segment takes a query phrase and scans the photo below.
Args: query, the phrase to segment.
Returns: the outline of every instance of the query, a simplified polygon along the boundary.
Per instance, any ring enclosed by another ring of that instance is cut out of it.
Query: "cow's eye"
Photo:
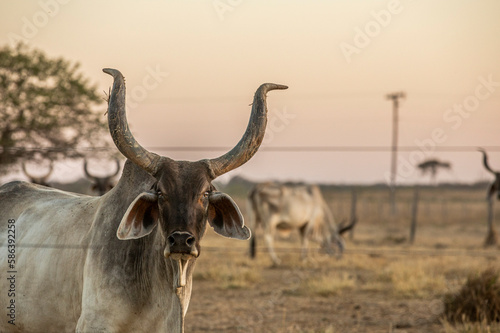
[[[158,198],[162,200],[166,199],[165,198],[165,195],[159,190],[158,189],[157,194]]]
[[[203,198],[208,198],[210,194],[210,192],[209,191],[205,191],[203,194]]]

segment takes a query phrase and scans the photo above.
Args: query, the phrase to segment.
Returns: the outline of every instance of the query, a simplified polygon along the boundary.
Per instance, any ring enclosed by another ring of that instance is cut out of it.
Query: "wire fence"
[[[353,249],[345,249],[343,254],[348,255],[386,256],[417,256],[440,257],[459,257],[463,256],[474,257],[489,257],[493,255],[490,251],[468,250],[449,250],[412,249],[402,249],[398,248],[386,249],[364,248],[357,248]],[[248,249],[240,248],[233,248],[229,249],[221,247],[204,246],[201,250],[218,253],[227,253],[244,254],[248,253]],[[278,253],[287,253],[300,254],[303,250],[298,247],[273,247],[274,251]],[[268,249],[264,247],[256,247],[257,252],[267,256]],[[315,253],[324,253],[320,248],[316,249],[310,248],[308,252]]]
[[[259,151],[268,152],[390,152],[394,149],[390,146],[360,146],[351,145],[341,146],[327,146],[315,145],[313,146],[262,146]],[[70,148],[48,147],[0,147],[0,153],[5,151],[14,152],[60,152],[60,153],[77,151],[84,152],[100,152],[112,150],[117,150],[113,147],[90,147]],[[151,146],[145,148],[154,151],[196,152],[227,151],[233,148],[229,146]],[[490,152],[500,152],[500,146],[436,146],[431,149],[437,152],[477,152],[479,147]],[[423,150],[423,148],[418,146],[399,146],[397,150],[403,152],[410,152]]]
[[[434,196],[427,198],[425,194],[421,195],[419,206],[419,220],[427,224],[439,225],[466,224],[472,221],[484,221],[486,214],[485,192],[477,189],[471,196],[467,189],[461,198],[438,197]],[[385,224],[393,222],[388,218],[390,207],[389,199],[384,196],[372,197],[368,190],[360,195],[360,203],[356,214],[363,223],[379,224],[383,221],[389,221]],[[262,147],[261,151],[278,152],[390,152],[393,147],[387,146],[274,146],[272,147]],[[368,254],[427,255],[482,256],[487,254],[479,252],[445,251],[385,250],[362,249],[346,250],[346,253]],[[351,192],[345,191],[342,195],[336,194],[326,195],[331,207],[336,216],[345,217],[349,216],[351,211]],[[161,151],[226,151],[232,148],[223,146],[155,146],[147,149]],[[68,244],[28,244],[18,243],[15,247],[24,248],[79,250],[86,250],[90,248],[99,249],[104,245],[85,246]],[[409,220],[412,202],[410,195],[406,194],[403,199],[398,201],[399,218],[403,220]],[[436,146],[434,150],[444,152],[477,152],[477,146]],[[107,147],[85,147],[77,149],[88,151],[105,151],[115,148]],[[203,250],[215,252],[226,252],[229,250],[224,248],[205,246]],[[287,248],[275,248],[279,252],[300,252],[300,247]],[[398,151],[413,151],[421,148],[415,146],[399,146]],[[500,146],[483,146],[487,151],[500,152]],[[27,150],[57,150],[57,148],[21,148]],[[231,248],[229,251],[243,252],[248,250]],[[497,212],[496,216],[500,216],[500,212]],[[6,247],[8,245],[4,244],[0,246]],[[381,192],[387,192],[384,188]]]
[[[490,257],[494,254],[490,251],[485,251],[468,249],[464,250],[437,249],[411,249],[393,248],[389,249],[365,248],[358,247],[345,249],[343,253],[345,255],[389,256],[412,256],[435,257],[460,257],[464,256],[471,257]],[[31,248],[57,250],[79,250],[100,249],[104,248],[104,245],[81,245],[59,244],[42,244],[16,243],[16,249]],[[202,251],[213,253],[237,254],[244,256],[249,254],[248,248],[240,247],[229,247],[231,248],[216,246],[202,246]],[[274,252],[285,254],[300,254],[303,250],[297,246],[291,246],[289,247],[274,247]],[[264,255],[268,255],[268,249],[262,245],[256,248],[257,253]],[[309,248],[308,252],[313,253],[325,253],[319,248]],[[7,248],[8,244],[2,244],[0,247]]]

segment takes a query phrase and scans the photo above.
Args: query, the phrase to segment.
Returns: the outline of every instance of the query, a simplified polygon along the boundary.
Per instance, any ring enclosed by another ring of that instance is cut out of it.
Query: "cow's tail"
[[[249,227],[252,231],[251,235],[250,242],[249,254],[252,259],[256,257],[256,241],[255,232],[257,227],[260,222],[260,218],[259,213],[257,207],[257,192],[255,187],[250,190],[247,201],[247,214],[249,219],[248,224]]]

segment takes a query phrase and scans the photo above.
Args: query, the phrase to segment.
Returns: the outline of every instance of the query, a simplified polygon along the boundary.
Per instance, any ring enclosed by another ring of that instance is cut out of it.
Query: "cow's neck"
[[[162,321],[167,317],[168,327],[169,332],[184,332],[184,318],[189,304],[192,288],[192,274],[195,262],[190,259],[183,274],[176,260],[164,258],[163,253],[166,243],[160,229],[156,228],[147,236],[134,240],[119,240],[115,235],[121,220],[130,203],[141,193],[150,190],[155,181],[153,177],[129,161],[126,161],[121,179],[116,186],[101,199],[110,202],[102,207],[112,207],[113,211],[102,211],[97,214],[111,214],[116,217],[111,222],[96,228],[100,233],[94,235],[105,248],[107,253],[113,253],[112,256],[103,256],[104,261],[101,265],[103,270],[122,272],[129,282],[126,298],[136,306],[147,308],[148,306],[164,308],[167,313],[163,312],[157,320]],[[179,278],[183,275],[183,286],[179,288]]]

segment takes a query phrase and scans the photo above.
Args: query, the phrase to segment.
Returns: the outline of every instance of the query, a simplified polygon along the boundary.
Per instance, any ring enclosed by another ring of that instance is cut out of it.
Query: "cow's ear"
[[[133,202],[129,206],[122,219],[117,231],[117,237],[122,240],[136,239],[148,235],[155,228],[158,223],[159,215],[157,200],[157,195],[152,193],[144,192],[137,196]]]
[[[243,216],[236,204],[231,197],[226,194],[219,192],[212,192],[209,196],[208,221],[216,233],[226,237],[245,240],[250,238],[251,232],[244,224]]]

